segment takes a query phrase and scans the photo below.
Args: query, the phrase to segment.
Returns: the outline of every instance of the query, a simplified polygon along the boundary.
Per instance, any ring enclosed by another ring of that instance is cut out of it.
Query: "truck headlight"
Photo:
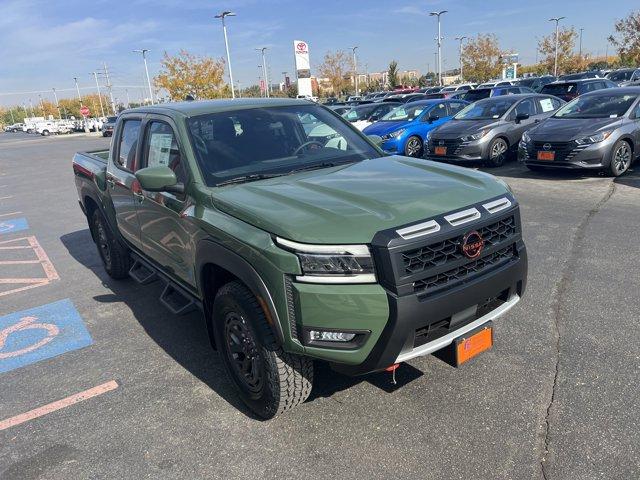
[[[481,139],[488,134],[490,130],[486,129],[481,131],[474,134],[469,135],[462,137],[462,139],[461,140],[465,142],[470,141],[476,141]]]
[[[587,145],[601,142],[605,140],[610,136],[613,131],[611,130],[609,131],[605,131],[589,136],[576,140],[577,145]]]
[[[329,283],[333,284],[346,283],[376,283],[373,261],[367,245],[316,245],[300,243],[277,237],[276,243],[296,254],[299,259],[302,275],[296,277],[296,281],[312,283]]]

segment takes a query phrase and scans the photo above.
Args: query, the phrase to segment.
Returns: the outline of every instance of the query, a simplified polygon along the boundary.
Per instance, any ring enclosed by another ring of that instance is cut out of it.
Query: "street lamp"
[[[430,12],[429,15],[437,17],[438,27],[437,48],[438,46],[438,73],[439,85],[442,85],[442,79],[441,56],[441,42],[442,38],[441,33],[441,25],[440,18],[442,14],[447,13],[447,10],[436,12]]]
[[[269,85],[269,81],[267,71],[265,52],[267,49],[267,47],[262,47],[260,48],[255,48],[255,50],[261,52],[262,58],[262,63],[263,77],[265,84],[265,95],[268,99],[270,96]]]
[[[556,25],[555,26],[555,50],[554,71],[554,76],[558,77],[557,76],[558,51],[559,34],[558,30],[559,26],[559,21],[566,18],[567,17],[561,16],[563,17],[557,17],[551,18],[547,21],[555,21]]]
[[[152,105],[155,103],[152,89],[149,75],[146,54],[149,50],[147,49],[135,49],[137,50],[133,50],[133,52],[142,54],[145,70],[150,96],[151,103]]]
[[[460,72],[459,74],[461,83],[463,80],[463,70],[462,53],[462,49],[463,41],[469,37],[463,36],[459,36],[454,39],[459,41],[459,54]]]
[[[229,67],[229,75],[232,97],[235,98],[235,93],[230,56],[229,49],[225,18],[231,16],[236,16],[236,14],[230,11],[224,11],[214,17],[216,18],[220,18],[222,24],[226,50],[228,69]]]
[[[579,58],[582,59],[582,42],[583,32],[584,28],[580,28],[579,31],[580,31],[579,42]]]
[[[97,93],[98,93],[101,111],[102,117],[105,117],[103,105],[99,84],[97,77],[97,72],[93,71],[92,74],[94,77],[97,89]]]
[[[358,46],[353,46],[352,48],[351,46],[353,59],[354,76],[355,96],[358,96],[358,83],[357,64],[356,49],[358,49]]]
[[[57,94],[55,87],[53,88],[52,89],[53,93],[57,110],[58,110],[59,115],[59,119],[61,119],[61,113],[59,104]]]

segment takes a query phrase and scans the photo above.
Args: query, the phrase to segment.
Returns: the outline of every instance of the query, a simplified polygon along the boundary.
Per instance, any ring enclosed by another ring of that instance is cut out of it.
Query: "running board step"
[[[179,315],[185,314],[191,312],[196,306],[196,305],[192,298],[186,295],[176,288],[171,283],[167,283],[160,297],[160,301],[174,314]]]
[[[148,284],[158,279],[156,271],[143,262],[136,259],[133,264],[129,271],[129,275],[137,282],[140,284]]]

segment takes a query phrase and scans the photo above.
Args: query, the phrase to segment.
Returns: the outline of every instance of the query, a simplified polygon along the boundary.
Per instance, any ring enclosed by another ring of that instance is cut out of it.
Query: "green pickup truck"
[[[142,284],[158,280],[166,283],[160,301],[175,314],[201,309],[212,343],[244,402],[262,418],[272,417],[305,401],[312,389],[314,360],[326,361],[338,372],[354,375],[394,369],[399,363],[444,349],[466,357],[490,347],[493,340],[492,322],[516,305],[525,290],[528,260],[522,236],[519,206],[507,184],[485,173],[419,159],[386,155],[369,139],[329,109],[308,101],[291,99],[237,99],[166,104],[127,110],[118,117],[109,152],[76,153],[73,166],[80,203],[108,275],[117,279],[131,277]]]

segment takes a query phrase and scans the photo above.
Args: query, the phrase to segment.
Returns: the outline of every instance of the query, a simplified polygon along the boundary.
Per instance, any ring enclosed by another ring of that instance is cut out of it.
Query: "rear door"
[[[196,231],[195,227],[188,219],[187,209],[192,205],[187,194],[141,191],[142,196],[137,204],[143,250],[146,255],[154,260],[168,272],[173,274],[189,285],[195,285],[193,270],[190,260],[193,256],[193,241]],[[168,117],[160,115],[149,115],[143,127],[141,158],[140,164],[141,168],[156,166],[167,166],[175,172],[178,182],[186,186],[190,177],[183,146],[180,142],[173,121]]]
[[[512,123],[512,127],[508,133],[510,145],[516,145],[521,138],[523,133],[534,125],[537,119],[537,112],[533,97],[526,98],[517,103],[515,107],[508,117]],[[516,123],[516,117],[521,114],[525,114],[529,115],[529,118],[522,120],[518,123]]]
[[[108,164],[106,177],[107,185],[113,205],[118,229],[125,240],[135,247],[141,250],[140,229],[137,211],[137,204],[140,197],[139,185],[134,173],[138,163],[140,144],[139,140],[142,122],[142,116],[125,116],[119,126],[111,150],[111,158]]]

